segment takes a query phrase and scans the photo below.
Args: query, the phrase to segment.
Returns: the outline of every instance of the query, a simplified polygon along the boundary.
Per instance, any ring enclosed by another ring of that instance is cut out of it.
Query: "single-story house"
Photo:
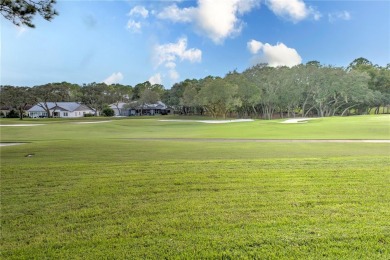
[[[150,104],[138,105],[135,101],[133,107],[121,102],[117,104],[112,104],[111,103],[110,108],[114,110],[115,114],[115,116],[120,116],[153,115],[164,115],[171,114],[173,113],[173,109],[169,107],[159,100],[158,102],[154,104]]]
[[[73,118],[80,117],[84,117],[85,114],[93,114],[95,113],[92,109],[85,105],[77,102],[47,102],[48,107],[52,116],[55,117]],[[47,112],[41,106],[37,104],[28,110],[29,117],[33,118],[37,118],[48,117]]]
[[[128,108],[126,108],[127,103],[122,102],[118,102],[118,103],[111,104],[109,107],[114,110],[115,116],[129,116]]]

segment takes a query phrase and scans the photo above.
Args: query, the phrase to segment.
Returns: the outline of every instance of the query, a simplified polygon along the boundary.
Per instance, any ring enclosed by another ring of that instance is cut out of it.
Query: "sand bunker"
[[[13,125],[0,125],[0,127],[24,127],[33,126],[37,126],[46,125],[44,124],[17,124]]]
[[[0,143],[0,147],[5,146],[12,146],[26,144],[24,143]]]
[[[90,121],[88,122],[74,122],[74,124],[94,124],[103,123],[112,122],[110,121]]]
[[[213,124],[230,123],[248,122],[250,122],[255,121],[252,119],[238,119],[234,120],[160,120],[158,121],[165,122],[193,122],[206,123]]]
[[[307,123],[309,119],[310,120],[318,119],[316,118],[291,118],[293,119],[289,119],[282,122],[280,123],[285,123],[289,124],[294,123]]]

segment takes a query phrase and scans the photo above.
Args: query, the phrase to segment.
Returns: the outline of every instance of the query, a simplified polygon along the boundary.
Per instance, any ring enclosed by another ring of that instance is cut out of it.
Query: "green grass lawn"
[[[295,125],[279,124],[280,120],[216,125],[195,123],[159,122],[158,118],[120,119],[107,123],[79,125],[76,120],[26,120],[22,123],[43,123],[48,125],[31,127],[1,127],[1,142],[29,142],[20,146],[1,147],[1,255],[3,259],[213,259],[217,258],[232,259],[390,259],[390,145],[377,143],[242,143],[180,141],[154,141],[134,140],[130,138],[179,138],[352,139],[390,139],[389,116],[361,116],[344,118],[326,118]],[[21,121],[2,119],[0,124],[17,124]]]

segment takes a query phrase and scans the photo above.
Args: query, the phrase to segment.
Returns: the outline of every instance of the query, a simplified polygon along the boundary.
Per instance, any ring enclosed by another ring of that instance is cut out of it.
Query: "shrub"
[[[114,110],[108,107],[107,107],[103,109],[102,114],[103,115],[109,117],[114,116],[115,114]]]
[[[19,112],[15,111],[16,110],[11,110],[7,115],[6,117],[9,118],[19,118]]]
[[[95,114],[91,114],[87,113],[89,114],[84,114],[84,117],[93,117],[94,115]]]

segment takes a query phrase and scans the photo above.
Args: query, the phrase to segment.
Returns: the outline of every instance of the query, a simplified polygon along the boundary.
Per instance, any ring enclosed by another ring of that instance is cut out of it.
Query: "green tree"
[[[313,66],[318,68],[322,66],[320,62],[315,60],[311,61],[310,61],[305,64],[308,66]]]
[[[362,73],[367,73],[370,77],[368,85],[371,90],[380,92],[381,96],[373,100],[372,105],[376,107],[375,112],[378,115],[381,105],[383,108],[390,105],[390,69],[389,65],[382,67],[377,65],[373,65],[373,63],[366,59],[361,57],[357,59],[350,63],[347,69],[349,71],[358,71]]]
[[[157,93],[159,97],[163,96],[165,91],[164,86],[160,84],[155,84],[151,85],[150,89],[156,93]]]
[[[180,83],[175,83],[170,89],[166,91],[162,98],[162,101],[169,106],[173,107],[177,110],[180,110],[180,99],[183,95],[185,88],[185,84],[184,86],[183,82],[178,82]]]
[[[174,84],[171,89],[167,90],[163,100],[162,101],[166,104],[172,107],[177,111],[180,111],[185,114],[186,112],[186,108],[181,102],[182,97],[183,99],[184,92],[188,86],[194,86],[198,92],[200,88],[200,84],[198,80],[194,79],[187,79],[183,81],[178,83]],[[202,113],[202,111],[198,106],[198,110]]]
[[[45,20],[50,21],[55,17],[58,13],[53,7],[57,0],[1,0],[0,5],[0,11],[3,16],[14,24],[18,26],[25,25],[33,29],[36,26],[32,23],[33,17],[37,14],[41,15]]]
[[[112,99],[112,104],[116,107],[119,112],[120,116],[121,114],[121,109],[120,104],[123,103],[127,103],[131,100],[132,96],[133,90],[131,86],[122,85],[118,84],[113,84],[109,86],[108,85],[108,90],[107,92],[110,97],[111,101]]]
[[[282,78],[277,68],[269,67],[265,64],[258,64],[245,72],[253,83],[258,88],[261,93],[261,99],[259,104],[264,118],[268,119],[272,119],[273,114],[280,105],[281,89],[280,82]]]
[[[281,112],[285,112],[287,109],[287,117],[296,117],[297,114],[301,109],[303,102],[305,99],[305,90],[303,82],[304,82],[303,75],[301,74],[302,70],[306,65],[298,65],[291,68],[283,67],[281,72],[283,72],[283,77],[281,89],[282,89],[281,93]]]
[[[151,89],[152,86],[150,82],[148,81],[147,81],[143,83],[139,83],[135,85],[133,89],[133,93],[132,100],[138,100],[140,97],[142,92],[146,89]]]
[[[249,76],[245,73],[238,73],[237,70],[229,73],[225,76],[225,80],[238,87],[237,92],[237,97],[240,101],[240,105],[236,108],[238,113],[242,116],[246,117],[253,113],[256,115],[257,113],[256,105],[260,103],[261,97],[261,92],[259,88],[257,88],[253,81],[251,81]]]
[[[65,86],[60,84],[53,83],[32,87],[32,96],[36,105],[44,109],[50,119],[52,116],[49,105],[50,102],[55,102],[53,103],[68,101],[69,99],[69,89]]]
[[[376,99],[375,92],[368,88],[370,79],[367,74],[354,71],[350,71],[343,75],[343,86],[337,92],[339,99],[337,105],[334,109],[333,115],[337,113],[343,116],[351,109],[356,107],[360,107],[367,106]]]
[[[19,117],[21,121],[22,120],[27,106],[33,104],[34,100],[31,89],[27,87],[1,86],[0,91],[0,104],[3,106],[7,106],[7,107],[16,109],[19,113]]]
[[[158,102],[160,98],[159,94],[155,91],[149,88],[146,88],[141,92],[140,97],[138,101],[138,103],[141,108],[141,116],[143,113],[143,109],[145,105],[150,104],[154,104]]]
[[[226,118],[227,114],[235,108],[241,105],[239,98],[237,98],[237,94],[238,86],[227,81],[219,77],[206,77],[202,82],[202,86],[197,97],[199,102],[211,116],[215,118],[220,115],[224,118]]]
[[[115,115],[115,113],[113,109],[107,106],[104,108],[103,107],[102,114],[104,116],[111,117]]]
[[[95,116],[99,115],[102,111],[105,106],[112,103],[113,101],[111,94],[110,96],[109,87],[104,83],[95,83],[95,82],[83,86],[81,90],[82,92],[82,97],[81,99],[83,103],[91,108],[95,111]]]
[[[373,66],[372,62],[365,58],[361,57],[360,57],[351,62],[347,68],[347,70],[359,70],[364,71],[368,70]]]
[[[182,107],[182,111],[185,113],[183,114],[188,114],[191,112],[189,111],[195,112],[196,107],[198,106],[197,97],[198,92],[195,86],[190,84],[186,86],[182,96],[180,99],[180,104]]]

